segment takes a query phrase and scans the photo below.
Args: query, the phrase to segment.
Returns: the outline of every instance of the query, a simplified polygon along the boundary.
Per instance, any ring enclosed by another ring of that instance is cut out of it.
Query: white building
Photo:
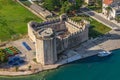
[[[90,5],[94,4],[94,0],[85,0],[85,4],[86,2],[89,6]]]
[[[115,19],[116,17],[116,16],[120,15],[120,0],[103,0],[103,14],[109,19]],[[109,11],[105,8],[110,7],[110,10]]]

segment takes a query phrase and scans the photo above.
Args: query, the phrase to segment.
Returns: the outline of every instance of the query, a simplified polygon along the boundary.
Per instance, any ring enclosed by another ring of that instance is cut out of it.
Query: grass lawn
[[[20,5],[19,3],[15,2],[15,0],[0,0],[0,39],[1,41],[5,41],[9,40],[14,36],[19,35],[23,35],[27,34],[27,23],[32,20],[37,21],[43,21],[29,11]]]
[[[88,6],[88,8],[95,11],[99,13],[102,13],[102,7],[98,6],[100,7],[95,6],[97,7],[93,6]]]
[[[82,15],[83,16],[71,17],[71,19],[78,22],[82,20],[83,19],[90,21],[89,35],[89,37],[93,37],[94,38],[102,35],[110,31],[111,29],[110,28],[106,26],[101,23],[100,23],[97,21],[93,19],[88,16]]]

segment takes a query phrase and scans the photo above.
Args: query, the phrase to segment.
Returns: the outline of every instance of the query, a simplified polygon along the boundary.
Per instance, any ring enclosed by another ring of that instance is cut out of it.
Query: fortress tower
[[[87,40],[88,40],[88,31],[89,23],[86,21],[82,21],[79,23],[77,23],[68,18],[66,15],[62,15],[62,16],[59,17],[61,18],[45,21],[40,23],[34,22],[29,22],[28,25],[28,35],[31,40],[35,43],[36,53],[36,58],[37,62],[42,64],[43,65],[49,65],[53,64],[57,61],[58,57],[58,53],[59,54],[67,49],[69,49],[76,46],[77,45]]]
[[[46,28],[44,29],[40,29],[42,30],[38,31],[38,33],[36,37],[37,37],[36,40],[36,44],[37,42],[36,47],[36,56],[37,62],[39,62],[44,65],[49,64],[54,64],[57,60],[56,45],[56,40],[53,30],[50,28]]]

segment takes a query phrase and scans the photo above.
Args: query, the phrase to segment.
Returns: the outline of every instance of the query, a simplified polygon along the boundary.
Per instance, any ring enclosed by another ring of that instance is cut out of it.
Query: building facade
[[[94,0],[85,0],[85,4],[86,3],[89,5],[93,5],[94,4]]]
[[[67,49],[69,49],[76,46],[81,43],[87,40],[88,40],[88,32],[89,22],[85,21],[81,21],[80,24],[77,23],[68,18],[64,15],[62,16],[58,19],[47,21],[41,23],[33,22],[29,22],[28,25],[28,34],[30,38],[34,43],[35,41],[36,51],[36,56],[37,62],[41,63],[42,65],[53,64],[58,60],[58,54],[59,54]]]
[[[116,17],[120,15],[120,0],[103,0],[103,14],[110,20],[111,19],[115,19]],[[110,7],[109,8],[109,9],[106,8]]]

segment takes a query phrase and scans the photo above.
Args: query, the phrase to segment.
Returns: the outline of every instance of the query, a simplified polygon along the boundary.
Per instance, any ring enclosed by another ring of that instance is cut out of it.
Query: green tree
[[[65,1],[68,1],[66,0],[58,0],[60,1],[60,5],[64,4]]]
[[[73,8],[73,4],[69,3],[71,2],[65,1],[61,8],[61,13],[69,13]]]
[[[115,19],[117,22],[120,22],[120,15],[117,15]]]
[[[79,9],[79,7],[81,7],[84,2],[81,0],[76,0],[75,9]]]
[[[107,8],[106,6],[107,14],[107,19],[109,17],[110,13],[110,12],[112,9],[109,5]]]
[[[54,0],[44,0],[44,7],[49,10],[51,11],[54,10],[54,2],[53,4]]]
[[[51,11],[52,11],[56,8],[60,6],[60,4],[59,0],[44,0],[44,5],[43,6],[47,9]]]
[[[54,0],[54,6],[57,7],[55,6],[60,7],[61,5],[59,0]]]
[[[94,0],[94,3],[95,9],[100,11],[101,13],[102,9],[102,1],[100,0]]]
[[[2,51],[4,50],[0,49],[0,62],[5,62],[6,60],[6,54]]]

